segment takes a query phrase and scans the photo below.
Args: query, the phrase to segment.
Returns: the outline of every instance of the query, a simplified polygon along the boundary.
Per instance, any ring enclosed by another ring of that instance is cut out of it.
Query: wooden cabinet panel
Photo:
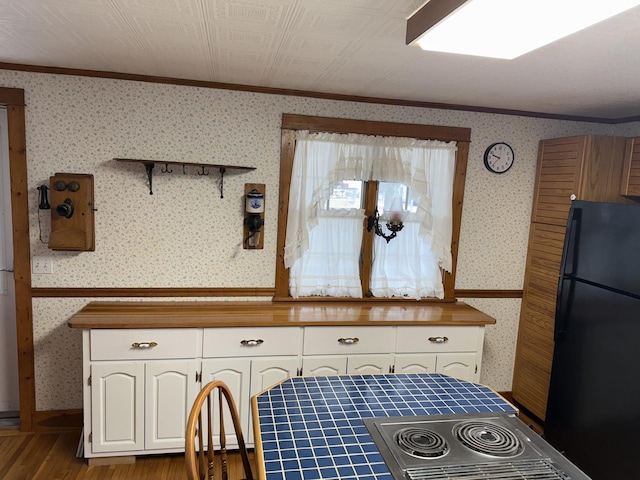
[[[630,195],[629,188],[620,183],[624,180],[623,163],[628,185],[638,185],[637,192],[640,196],[640,147],[622,137],[600,136],[578,136],[540,141],[536,181],[533,201],[532,216],[515,361],[512,391],[514,400],[542,420],[545,416],[554,345],[553,339],[557,290],[566,225],[572,199],[626,203],[632,201],[622,195]]]
[[[539,149],[536,188],[533,207],[532,221],[535,222],[565,226],[571,203],[571,196],[576,194],[579,189],[583,155],[586,147],[587,137],[569,137],[569,138],[541,141]]]
[[[640,137],[626,139],[625,158],[623,168],[621,191],[621,195],[636,196],[640,196]]]
[[[546,397],[550,376],[553,352],[553,338],[554,314],[537,310],[529,305],[524,305],[521,317],[518,345],[516,356],[516,367],[514,373],[513,394],[515,399],[539,418],[544,418],[546,410]]]

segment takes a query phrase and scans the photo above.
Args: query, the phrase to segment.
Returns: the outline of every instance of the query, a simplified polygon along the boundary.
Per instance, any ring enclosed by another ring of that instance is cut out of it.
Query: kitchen
[[[2,87],[25,89],[27,135],[30,256],[52,258],[53,274],[32,274],[34,367],[33,406],[36,421],[52,412],[74,412],[82,407],[82,346],[79,332],[66,328],[67,319],[91,300],[108,298],[138,301],[148,299],[147,289],[170,289],[152,293],[157,300],[193,300],[260,299],[250,292],[273,287],[281,114],[290,113],[467,127],[472,131],[461,231],[456,287],[465,296],[461,299],[498,320],[495,325],[487,326],[481,382],[498,391],[510,391],[520,300],[513,293],[522,287],[538,143],[540,139],[582,134],[637,135],[640,129],[637,122],[617,125],[453,110],[374,104],[270,94],[4,69],[0,73]],[[47,239],[48,217],[37,209],[37,188],[56,172],[93,173],[96,183],[96,252],[51,252],[39,238]],[[144,169],[113,163],[115,157],[160,159],[245,165],[257,168],[253,172],[225,177],[224,199],[220,199],[217,172],[203,178],[194,173],[154,176],[154,195],[150,197]],[[265,183],[267,192],[263,250],[242,250],[242,196],[245,182]],[[491,175],[480,161],[485,148],[498,139],[508,139],[516,153],[516,162],[506,175]],[[208,289],[202,297],[191,297],[188,289]],[[224,294],[233,290],[241,297]]]

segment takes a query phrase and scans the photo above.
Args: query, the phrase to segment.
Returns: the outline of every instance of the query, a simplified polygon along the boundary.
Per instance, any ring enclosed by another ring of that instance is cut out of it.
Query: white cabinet
[[[212,379],[219,379],[227,382],[234,396],[246,442],[249,446],[253,446],[253,432],[250,408],[250,400],[253,395],[291,376],[297,376],[300,363],[299,355],[302,331],[301,327],[252,327],[230,328],[204,328],[203,341],[203,384]],[[237,439],[228,437],[228,447],[237,446]],[[225,420],[225,425],[231,425],[231,418]]]
[[[186,420],[192,404],[199,390],[200,384],[196,376],[200,368],[201,332],[195,329],[106,329],[83,331],[83,368],[87,380],[84,395],[85,457],[91,457],[132,455],[146,453],[159,453],[178,452],[184,449]]]
[[[302,359],[302,375],[307,376],[316,376],[339,375],[347,374],[347,357],[331,355],[333,356],[315,355],[317,356],[307,356]]]
[[[465,380],[469,380],[473,381],[477,375],[476,353],[442,353],[437,356],[436,369],[436,373],[441,373],[453,377]]]
[[[365,326],[277,326],[144,329],[107,329],[85,330],[83,334],[83,369],[88,380],[84,390],[85,416],[85,457],[96,457],[178,452],[184,450],[184,431],[189,410],[201,386],[213,380],[222,380],[229,386],[235,399],[247,445],[254,444],[250,400],[252,396],[289,377],[300,375],[377,374],[382,373],[440,373],[471,381],[479,381],[484,334],[484,326],[401,325]],[[228,448],[238,445],[229,415],[225,419]]]
[[[394,373],[436,373],[436,354],[396,354],[395,356]]]
[[[229,388],[233,396],[239,414],[244,436],[247,436],[246,427],[249,423],[250,401],[250,372],[251,360],[247,358],[223,358],[221,359],[203,359],[202,366],[201,385],[217,380],[223,381]],[[225,408],[224,419],[227,448],[233,448],[238,446],[237,441],[233,427],[233,422],[230,413]],[[214,439],[219,436],[219,425],[214,425]]]
[[[199,384],[196,380],[199,363],[195,360],[171,361],[127,362],[118,363],[100,362],[91,365],[91,416],[90,420],[91,434],[88,450],[93,453],[118,452],[129,452],[147,450],[179,451],[184,448],[186,422],[190,408],[199,390]]]
[[[354,375],[389,373],[393,370],[393,355],[389,354],[384,354],[382,355],[352,355],[347,358],[347,374]]]
[[[395,345],[395,327],[391,326],[370,327],[366,326],[320,326],[316,327],[304,327],[303,356],[324,355],[332,354],[339,355],[367,354],[374,353],[393,352]]]
[[[397,327],[396,344],[395,348],[396,354],[395,373],[439,373],[470,381],[479,381],[484,339],[484,326],[403,326]]]
[[[336,355],[326,356],[322,355],[308,356],[303,356],[301,374],[308,376],[319,376],[349,374],[354,374],[358,375],[371,374],[388,373],[392,372],[393,366],[393,355],[389,354],[375,355],[363,355],[344,356]]]
[[[366,326],[320,326],[316,327],[304,327],[304,336],[302,353],[303,357],[302,370],[303,375],[364,374],[391,373],[393,366],[393,354],[395,343],[395,327],[391,326],[370,327]]]
[[[143,450],[144,446],[144,364],[136,362],[120,363],[98,364],[91,366],[90,394],[93,413],[89,419],[85,418],[85,425],[91,425],[91,432],[87,432],[89,436],[91,452],[98,453],[131,451],[135,452]]]
[[[171,360],[169,361],[150,361],[145,364],[145,409],[144,413],[145,427],[145,450],[166,449],[180,449],[184,447],[186,422],[192,405],[199,390],[199,383],[197,379],[199,363],[195,360]]]
[[[251,361],[251,377],[250,398],[262,391],[290,377],[296,376],[299,371],[300,359],[296,356],[288,357],[274,357],[255,359]],[[249,407],[248,416],[249,420],[247,424],[243,426],[247,442],[252,447],[254,443],[254,432],[252,426],[252,415]]]

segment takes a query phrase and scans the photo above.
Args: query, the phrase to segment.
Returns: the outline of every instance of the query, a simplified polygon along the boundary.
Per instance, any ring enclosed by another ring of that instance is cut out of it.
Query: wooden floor
[[[88,466],[87,460],[75,457],[81,431],[68,431],[57,433],[31,433],[27,434],[9,430],[0,430],[0,480],[74,480],[78,479],[95,480],[186,480],[183,455],[179,454],[136,457],[136,462],[128,465]],[[228,458],[229,480],[238,480],[244,477],[239,454],[231,453]],[[250,453],[251,462],[254,462],[253,454]],[[219,474],[215,478],[221,478]]]

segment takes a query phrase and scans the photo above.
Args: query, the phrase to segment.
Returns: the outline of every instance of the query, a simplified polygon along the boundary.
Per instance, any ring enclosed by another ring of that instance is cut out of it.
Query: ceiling
[[[640,8],[636,8],[564,39],[513,60],[503,60],[430,52],[404,45],[406,19],[425,2],[417,0],[0,0],[0,61],[5,69],[15,64],[135,74],[299,91],[495,109],[618,120],[640,115]]]

